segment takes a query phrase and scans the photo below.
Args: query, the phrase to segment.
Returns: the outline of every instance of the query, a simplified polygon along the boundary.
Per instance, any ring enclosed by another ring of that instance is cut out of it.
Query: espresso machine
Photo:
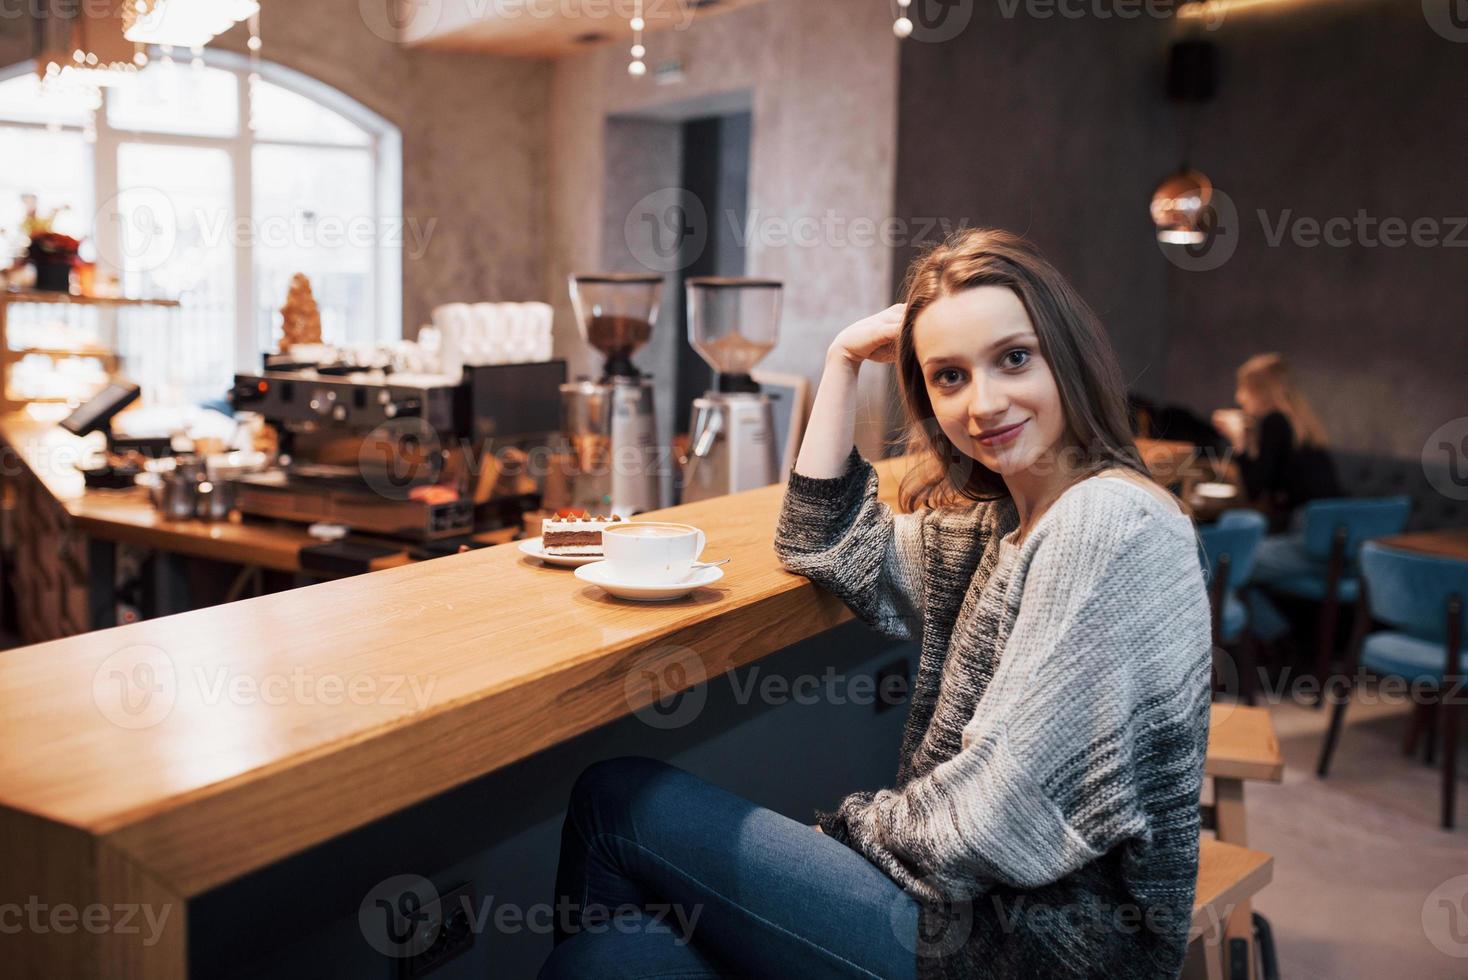
[[[768,485],[779,479],[771,399],[750,376],[756,364],[775,346],[778,335],[782,284],[778,281],[746,278],[696,277],[686,281],[689,342],[716,372],[715,388],[693,402],[688,455],[684,463],[682,501],[689,502]]]
[[[261,373],[236,375],[230,399],[235,410],[256,412],[277,434],[280,464],[264,472],[239,476],[232,485],[240,512],[283,520],[343,525],[355,531],[415,541],[443,540],[517,522],[520,512],[533,506],[537,488],[527,466],[510,473],[506,460],[522,461],[556,433],[560,408],[555,392],[566,376],[565,360],[464,367],[461,378],[322,364],[285,363],[276,355]]]
[[[564,474],[564,497],[556,502],[598,513],[616,513],[626,516],[660,508],[659,456],[652,378],[640,372],[630,357],[649,341],[658,311],[662,277],[642,274],[571,275],[569,282],[570,295],[583,340],[605,357],[601,377],[596,382],[584,379],[561,385],[562,432],[569,445]]]

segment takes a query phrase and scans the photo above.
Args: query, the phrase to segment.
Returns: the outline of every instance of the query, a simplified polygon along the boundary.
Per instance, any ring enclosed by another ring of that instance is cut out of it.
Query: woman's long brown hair
[[[904,510],[1008,497],[1003,478],[957,448],[944,434],[935,419],[913,337],[915,322],[925,309],[943,296],[984,285],[1008,288],[1021,300],[1037,335],[1041,355],[1054,375],[1067,424],[1067,450],[1077,480],[1113,467],[1122,467],[1152,479],[1137,450],[1126,410],[1124,383],[1115,353],[1096,315],[1063,277],[1028,240],[998,229],[965,229],[918,257],[909,268],[904,288],[905,312],[898,343],[897,375],[908,427],[908,451],[925,457],[925,463],[906,474],[898,496]]]

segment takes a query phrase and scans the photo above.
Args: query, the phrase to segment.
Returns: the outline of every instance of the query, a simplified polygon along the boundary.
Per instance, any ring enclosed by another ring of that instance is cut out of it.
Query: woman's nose
[[[972,418],[980,420],[991,420],[1002,416],[1008,409],[1008,400],[1002,385],[991,383],[979,382],[974,384],[969,410]]]

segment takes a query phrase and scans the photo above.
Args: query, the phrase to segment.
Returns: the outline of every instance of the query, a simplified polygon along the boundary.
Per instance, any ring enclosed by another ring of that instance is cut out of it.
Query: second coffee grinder
[[[779,479],[771,399],[750,376],[754,366],[777,344],[782,284],[774,280],[719,277],[694,277],[686,280],[689,342],[717,373],[715,388],[693,402],[689,449],[683,472],[683,501],[689,502],[768,485]]]

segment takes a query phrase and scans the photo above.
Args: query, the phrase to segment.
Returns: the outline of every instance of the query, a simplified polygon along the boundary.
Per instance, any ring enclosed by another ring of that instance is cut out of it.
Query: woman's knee
[[[668,764],[644,757],[627,756],[605,760],[592,764],[579,775],[572,789],[569,808],[574,817],[583,820],[595,814],[617,814],[630,812],[636,800],[645,795],[658,780],[678,770]]]

